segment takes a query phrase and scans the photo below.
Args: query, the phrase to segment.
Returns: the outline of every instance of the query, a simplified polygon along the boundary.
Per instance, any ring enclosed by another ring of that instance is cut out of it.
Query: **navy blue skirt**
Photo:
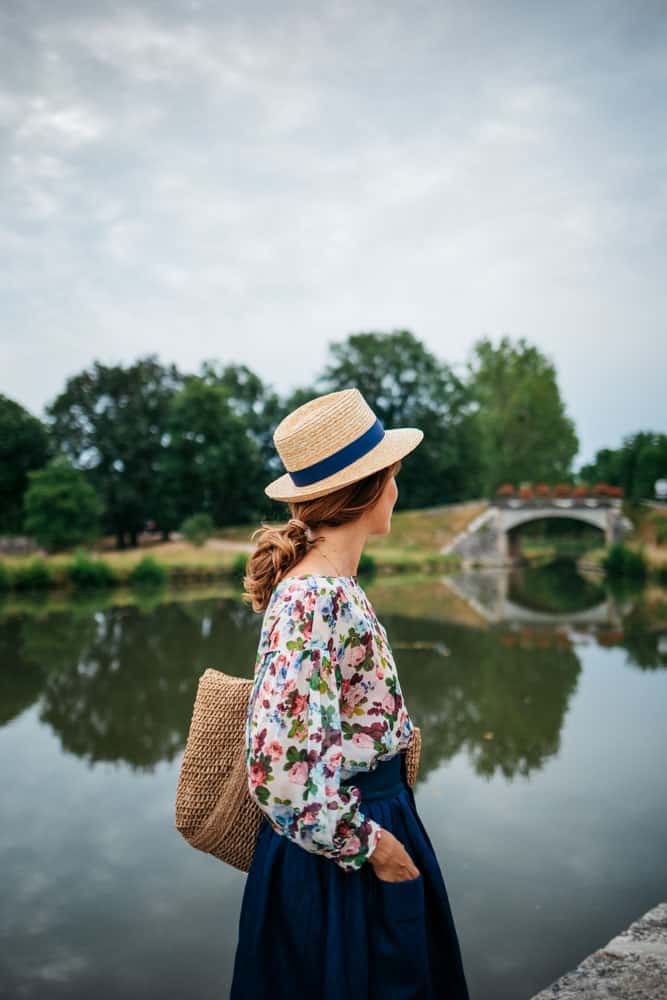
[[[328,1000],[469,1000],[461,953],[443,875],[429,837],[418,814],[413,792],[407,781],[404,751],[380,762],[373,772],[353,775],[348,781],[362,790],[362,811],[400,839],[421,874],[414,878],[394,883],[379,879],[369,861],[356,872],[345,872],[329,858],[308,851],[274,830],[265,816],[262,820],[253,861],[247,876],[241,908],[230,1000],[295,1000],[299,996]]]

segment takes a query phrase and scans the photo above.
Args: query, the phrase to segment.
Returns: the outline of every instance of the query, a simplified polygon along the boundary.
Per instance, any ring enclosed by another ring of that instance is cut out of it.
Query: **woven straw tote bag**
[[[210,854],[244,872],[250,869],[263,812],[250,793],[246,761],[245,724],[254,680],[227,675],[221,671],[209,668],[200,677],[186,745],[181,764],[176,795],[176,828],[193,847]],[[412,786],[416,785],[421,747],[421,730],[415,726],[413,742],[407,751],[406,764],[408,783]]]

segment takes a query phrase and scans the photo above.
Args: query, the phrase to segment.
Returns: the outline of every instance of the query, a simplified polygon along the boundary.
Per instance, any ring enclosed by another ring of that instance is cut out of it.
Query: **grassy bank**
[[[258,525],[225,528],[199,547],[182,540],[143,544],[135,549],[122,550],[94,549],[22,556],[6,556],[0,562],[0,589],[13,591],[58,588],[84,589],[170,583],[179,585],[240,581],[248,557],[254,546],[249,537]],[[392,529],[389,535],[369,538],[359,570],[389,575],[416,572],[444,572],[459,567],[457,556],[440,556],[440,549],[486,506],[484,500],[477,503],[445,505],[418,511],[394,512],[392,519]]]
[[[255,546],[250,537],[258,524],[232,526],[219,531],[200,547],[178,538],[165,543],[146,538],[136,549],[114,550],[104,543],[85,551],[0,557],[0,591],[63,589],[84,589],[153,585],[225,584],[239,585],[249,555]],[[390,535],[369,537],[360,566],[360,574],[369,573],[388,580],[398,574],[450,572],[460,567],[457,555],[441,556],[441,549],[469,524],[488,504],[480,500],[413,511],[394,512]],[[667,512],[658,512],[642,506],[627,509],[635,528],[624,544],[629,551],[638,554],[646,567],[646,575],[661,581],[667,578]],[[555,546],[526,538],[523,547],[524,557],[535,564],[551,561],[559,554],[564,555],[571,545],[566,539]],[[583,572],[604,573],[608,549],[600,545],[579,555],[578,563]]]

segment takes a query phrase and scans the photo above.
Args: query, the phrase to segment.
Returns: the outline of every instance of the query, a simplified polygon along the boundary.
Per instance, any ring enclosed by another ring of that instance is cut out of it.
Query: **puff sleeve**
[[[376,847],[381,826],[360,810],[361,791],[353,785],[340,785],[341,764],[343,759],[340,702],[342,680],[341,663],[346,651],[342,624],[339,618],[336,586],[329,583],[305,587],[278,612],[270,633],[269,648],[263,654],[270,662],[258,664],[263,673],[253,697],[248,719],[247,742],[248,788],[275,830],[308,851],[328,857],[346,872],[356,870],[366,861]]]

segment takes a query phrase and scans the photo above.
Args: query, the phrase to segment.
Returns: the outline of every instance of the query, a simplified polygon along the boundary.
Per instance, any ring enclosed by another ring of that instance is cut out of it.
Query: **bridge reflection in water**
[[[558,560],[546,567],[507,569],[472,569],[442,577],[443,584],[471,606],[488,623],[512,622],[530,624],[612,625],[617,628],[632,607],[632,598],[618,599],[599,584],[585,579],[578,574],[572,560]]]

